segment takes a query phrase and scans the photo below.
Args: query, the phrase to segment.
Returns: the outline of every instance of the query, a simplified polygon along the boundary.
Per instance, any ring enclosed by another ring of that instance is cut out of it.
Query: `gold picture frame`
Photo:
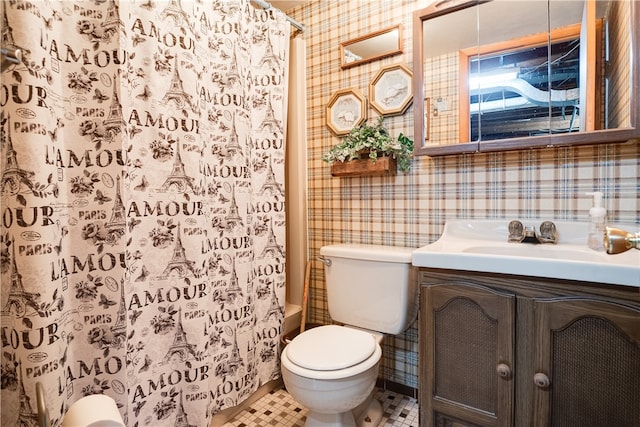
[[[337,90],[331,97],[326,108],[326,125],[332,130],[335,135],[340,136],[348,134],[353,128],[365,122],[367,118],[367,100],[357,89],[352,88]]]
[[[340,43],[340,58],[341,68],[343,69],[367,63],[387,57],[399,54],[403,52],[403,43],[402,24],[393,26]]]
[[[371,106],[383,116],[399,115],[404,113],[413,100],[412,80],[413,74],[411,70],[408,66],[402,63],[397,63],[381,67],[369,84],[369,97]]]

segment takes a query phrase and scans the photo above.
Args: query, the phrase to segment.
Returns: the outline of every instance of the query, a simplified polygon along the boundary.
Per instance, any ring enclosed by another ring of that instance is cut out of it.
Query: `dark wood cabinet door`
[[[534,374],[531,385],[534,390],[534,425],[556,427],[640,427],[640,305],[623,304],[592,298],[573,297],[534,300],[535,315]]]
[[[428,285],[422,288],[421,301],[423,307],[420,330],[422,372],[427,374],[421,391],[421,426],[483,427],[512,425],[514,389],[513,382],[515,299],[513,295],[470,283]]]

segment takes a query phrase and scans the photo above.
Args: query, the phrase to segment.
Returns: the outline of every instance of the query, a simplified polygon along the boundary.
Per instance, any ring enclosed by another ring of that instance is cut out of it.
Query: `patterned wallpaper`
[[[610,44],[617,47],[609,50],[609,69],[612,75],[611,81],[619,81],[628,83],[630,76],[625,75],[626,67],[620,65],[627,63],[632,52],[629,43],[628,37],[621,33],[615,33],[610,36]],[[629,125],[628,115],[624,113],[631,102],[630,96],[629,85],[619,84],[610,88],[611,97],[618,101],[610,108],[609,115],[609,120],[612,127],[620,126],[621,127]],[[611,28],[625,28],[618,22],[628,22],[630,12],[630,8],[628,4],[624,2],[613,2],[609,15],[611,18]]]
[[[310,258],[316,260],[321,246],[342,242],[366,243],[413,247],[420,247],[438,239],[446,220],[457,218],[531,218],[586,221],[591,202],[584,192],[602,190],[610,221],[640,224],[640,143],[636,141],[621,144],[545,149],[414,159],[410,173],[389,177],[336,178],[331,176],[329,166],[320,160],[321,154],[339,141],[325,125],[325,107],[332,94],[339,89],[356,88],[366,94],[370,80],[382,65],[404,62],[412,69],[412,12],[428,5],[428,0],[317,0],[287,11],[290,16],[306,26],[305,32],[298,36],[307,39],[307,80],[309,223]],[[400,23],[403,25],[403,54],[343,70],[339,63],[339,42]],[[418,388],[417,322],[402,335],[384,338],[381,379]],[[309,322],[329,323],[322,265],[314,261],[311,284]],[[394,137],[401,132],[413,137],[413,106],[404,115],[386,118],[385,123]],[[369,118],[378,114],[370,107]]]

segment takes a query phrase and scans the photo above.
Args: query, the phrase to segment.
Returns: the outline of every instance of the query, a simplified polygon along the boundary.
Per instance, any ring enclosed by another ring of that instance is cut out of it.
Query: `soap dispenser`
[[[592,249],[598,251],[604,251],[605,249],[604,243],[606,222],[606,210],[602,205],[602,192],[597,191],[586,193],[588,195],[593,196],[593,205],[589,212],[588,246]]]

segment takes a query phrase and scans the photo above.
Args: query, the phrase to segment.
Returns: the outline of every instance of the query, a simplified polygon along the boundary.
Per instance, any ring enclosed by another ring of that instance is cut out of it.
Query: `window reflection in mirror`
[[[532,122],[543,125],[537,131],[549,133],[549,95],[547,33],[549,28],[547,3],[542,1],[524,2],[502,1],[498,0],[478,5],[478,45],[474,48],[475,57],[470,58],[471,63],[470,74],[466,76],[466,87],[462,92],[469,91],[466,100],[470,105],[469,116],[459,118],[470,123],[470,133],[476,135],[476,140],[485,141],[493,139],[489,136],[496,135],[501,139],[520,136],[528,136],[526,128]],[[534,117],[527,117],[524,113],[534,113]],[[523,79],[527,75],[531,76],[529,80]],[[521,74],[517,68],[523,68]],[[485,87],[477,87],[478,83]]]
[[[494,49],[485,46],[480,48],[481,54],[469,57],[469,117],[463,118],[470,121],[470,140],[489,140],[543,135],[553,133],[575,132],[581,130],[580,90],[580,48],[579,27],[575,26],[561,30],[562,38],[552,32],[550,37],[545,33],[502,43],[498,51],[488,52]],[[551,53],[546,42],[551,39]]]
[[[397,54],[402,53],[402,44],[401,25],[392,27],[372,33],[341,43],[340,48],[341,67],[346,68],[366,63],[378,59]]]
[[[479,72],[469,74],[471,139],[488,140],[543,135],[552,132],[568,132],[580,130],[579,101],[579,38],[564,42],[556,42],[552,44],[553,55],[549,61],[549,50],[546,44],[541,46],[532,46],[513,52],[504,52],[471,60],[470,69],[474,70],[474,62],[478,63]],[[480,126],[480,114],[483,118]]]

